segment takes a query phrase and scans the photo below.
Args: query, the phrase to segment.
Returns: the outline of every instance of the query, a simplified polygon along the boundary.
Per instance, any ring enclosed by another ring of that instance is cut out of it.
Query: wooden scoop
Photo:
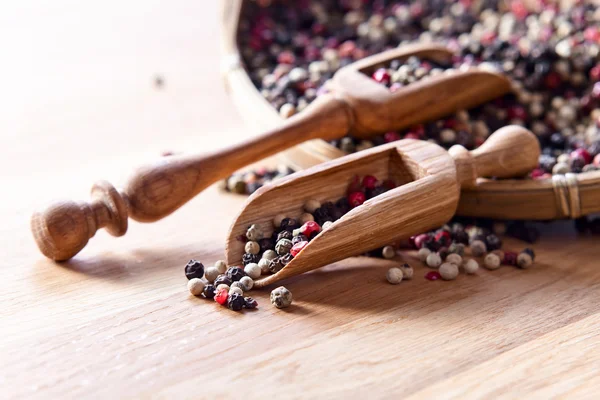
[[[98,182],[92,189],[92,200],[89,204],[66,201],[58,202],[32,216],[31,228],[37,244],[42,253],[53,260],[67,260],[79,252],[98,229],[105,228],[114,236],[123,236],[127,230],[129,217],[140,222],[154,222],[172,213],[207,187],[245,166],[308,140],[318,138],[330,140],[342,137],[350,132],[361,138],[391,130],[396,130],[449,114],[460,109],[469,108],[502,95],[511,89],[510,82],[503,75],[475,69],[425,78],[393,93],[361,72],[366,72],[390,60],[406,58],[413,55],[440,62],[450,60],[453,54],[445,48],[434,45],[417,45],[395,49],[367,58],[340,70],[333,79],[330,92],[318,98],[301,113],[287,120],[278,127],[250,140],[215,153],[186,156],[173,156],[137,169],[122,191],[118,191],[108,182]]]
[[[333,201],[346,195],[347,187],[353,176],[373,175],[382,180],[391,179],[401,186],[371,199],[350,211],[317,236],[280,271],[254,282],[256,287],[262,287],[282,279],[310,271],[351,256],[356,256],[399,240],[443,225],[453,216],[458,205],[461,187],[475,186],[477,177],[493,177],[506,178],[523,176],[537,166],[540,152],[538,139],[523,127],[509,126],[496,131],[480,148],[469,152],[464,147],[456,145],[447,152],[439,146],[429,142],[406,139],[343,157],[291,175],[264,187],[251,196],[231,227],[227,242],[226,255],[228,265],[240,265],[245,245],[239,238],[251,224],[257,224],[266,233],[273,231],[272,220],[276,213],[295,218],[299,218],[306,200]]]

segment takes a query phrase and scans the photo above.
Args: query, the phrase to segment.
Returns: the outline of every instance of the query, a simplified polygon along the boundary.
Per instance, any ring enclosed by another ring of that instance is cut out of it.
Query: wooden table
[[[361,260],[330,267],[284,282],[297,299],[289,311],[277,310],[268,304],[268,291],[255,292],[261,307],[256,312],[235,313],[188,294],[182,267],[191,256],[209,263],[221,258],[228,224],[245,199],[210,189],[163,222],[147,225],[132,223],[125,238],[115,239],[101,231],[75,260],[58,266],[40,256],[29,233],[28,220],[31,211],[53,197],[86,198],[91,183],[102,177],[119,184],[131,167],[166,150],[196,151],[223,146],[247,134],[219,80],[217,4],[212,1],[79,2],[63,0],[42,5],[32,0],[6,4],[0,23],[4,63],[0,139],[2,147],[3,189],[1,237],[3,258],[0,283],[0,398],[120,398],[143,397],[174,398],[271,398],[343,398],[374,397],[455,398],[596,397],[600,388],[600,251],[597,238],[577,238],[569,224],[553,224],[544,229],[544,239],[535,248],[539,255],[536,267],[526,272],[511,268],[459,277],[455,282],[430,282],[423,279],[426,269],[416,264],[415,279],[395,287],[384,282],[385,269],[375,262]],[[163,89],[153,86],[157,73],[166,79]],[[523,244],[508,240],[507,247],[522,248]]]

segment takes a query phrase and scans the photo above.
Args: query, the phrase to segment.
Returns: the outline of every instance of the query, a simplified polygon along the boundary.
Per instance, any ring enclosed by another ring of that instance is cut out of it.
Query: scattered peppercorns
[[[204,265],[198,261],[192,259],[186,264],[185,269],[185,274],[189,281],[190,280],[196,278],[201,279],[204,275]]]
[[[205,288],[205,283],[202,279],[198,278],[192,278],[192,279],[188,281],[188,289],[192,295],[196,296],[200,296],[203,292]]]
[[[239,311],[243,309],[246,304],[243,294],[239,293],[230,293],[226,301],[227,301],[227,307],[231,310],[235,311]]]
[[[386,274],[386,278],[389,283],[394,284],[398,284],[402,281],[403,277],[403,270],[399,268],[395,267],[388,269],[388,270]]]
[[[458,266],[455,264],[446,262],[439,266],[439,273],[442,279],[445,280],[454,280],[458,276],[459,272]]]
[[[285,308],[289,307],[292,303],[292,294],[286,287],[280,286],[272,291],[270,295],[270,300],[273,305],[277,308]]]

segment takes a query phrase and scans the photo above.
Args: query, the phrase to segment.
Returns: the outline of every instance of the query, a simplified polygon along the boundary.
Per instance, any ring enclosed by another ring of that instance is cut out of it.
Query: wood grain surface
[[[87,3],[65,0],[50,2],[26,1],[6,3],[0,21],[0,40],[4,54],[0,125],[3,175],[0,281],[0,398],[256,398],[595,398],[600,389],[600,268],[598,238],[578,238],[568,224],[543,225],[544,238],[536,247],[539,262],[527,272],[509,268],[460,277],[454,282],[429,282],[422,278],[428,270],[406,255],[415,266],[415,278],[394,287],[384,282],[385,267],[369,259],[355,259],[283,281],[294,294],[295,304],[285,312],[269,306],[268,291],[255,291],[260,307],[256,312],[234,313],[188,294],[182,267],[191,256],[209,263],[223,257],[227,228],[246,199],[210,188],[165,220],[147,226],[133,221],[126,236],[117,240],[101,230],[86,249],[69,262],[57,266],[40,255],[30,234],[28,220],[32,211],[54,197],[88,199],[89,183],[103,178],[120,185],[131,167],[155,158],[163,151],[216,150],[248,135],[219,79],[217,2],[191,0]],[[153,86],[157,73],[164,78],[164,88]],[[507,248],[523,248],[521,243],[507,240]]]

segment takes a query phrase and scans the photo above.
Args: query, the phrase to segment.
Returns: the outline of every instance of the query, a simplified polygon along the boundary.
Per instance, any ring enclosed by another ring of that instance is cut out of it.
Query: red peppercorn
[[[516,265],[518,255],[516,252],[506,251],[505,250],[504,255],[503,264],[510,265]]]
[[[430,235],[428,234],[420,234],[415,237],[414,243],[416,248],[419,249],[423,248],[426,242],[430,239]]]
[[[308,241],[302,241],[297,243],[291,248],[290,253],[291,255],[295,257],[308,243]]]
[[[214,300],[218,303],[222,305],[226,304],[227,303],[228,295],[228,290],[224,289],[219,289],[214,297]]]
[[[374,189],[376,186],[378,182],[377,178],[371,175],[365,175],[362,181],[362,186],[366,189]]]
[[[534,179],[536,179],[544,175],[545,173],[545,171],[544,170],[540,168],[535,168],[531,173],[531,177]]]
[[[445,230],[441,230],[436,233],[435,238],[436,242],[440,243],[443,245],[449,245],[451,242],[451,233]]]
[[[441,279],[441,276],[439,272],[437,271],[430,271],[425,275],[425,279],[432,281],[438,280]]]
[[[514,119],[525,120],[527,119],[527,113],[524,107],[520,106],[513,106],[508,109],[508,115],[510,119]]]
[[[310,237],[313,233],[317,233],[321,231],[321,227],[320,226],[317,222],[313,221],[309,221],[302,225],[300,229],[302,234],[308,237]]]
[[[353,192],[348,195],[348,201],[351,207],[356,207],[361,205],[365,202],[366,198],[365,194],[362,192]]]
[[[386,143],[388,143],[396,141],[401,139],[401,136],[396,132],[388,132],[384,135],[384,139]]]
[[[580,157],[584,159],[586,165],[591,163],[593,159],[592,156],[586,149],[582,148],[578,148],[570,153],[570,158],[573,159]]]
[[[380,68],[374,72],[372,76],[373,79],[379,83],[385,84],[385,85],[389,84],[390,80],[390,75],[387,70],[388,69],[382,68]]]

